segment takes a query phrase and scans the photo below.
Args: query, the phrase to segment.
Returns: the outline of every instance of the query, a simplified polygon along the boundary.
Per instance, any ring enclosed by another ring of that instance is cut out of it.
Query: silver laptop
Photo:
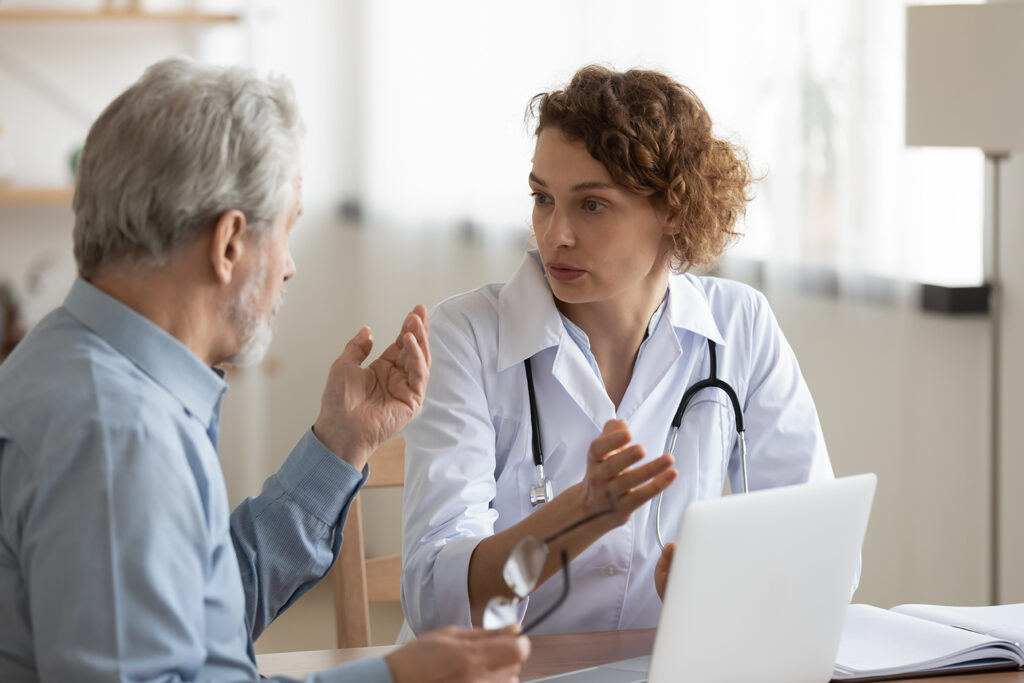
[[[541,679],[563,683],[701,682],[820,683],[831,679],[847,604],[850,600],[876,484],[874,473],[786,487],[692,503],[685,511],[652,655]]]

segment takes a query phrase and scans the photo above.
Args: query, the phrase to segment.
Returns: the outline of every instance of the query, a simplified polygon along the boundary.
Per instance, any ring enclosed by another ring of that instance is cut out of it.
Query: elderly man
[[[270,341],[270,322],[284,283],[296,273],[287,242],[302,206],[298,156],[301,124],[287,83],[257,78],[245,70],[205,67],[177,59],[158,63],[107,108],[90,130],[81,161],[75,200],[74,249],[80,275],[64,302],[35,328],[0,369],[0,681],[257,681],[252,642],[272,620],[325,575],[341,547],[344,515],[365,479],[369,454],[420,411],[429,369],[426,312],[420,305],[407,316],[397,339],[365,368],[373,339],[366,327],[352,339],[330,369],[319,415],[276,474],[230,515],[216,451],[220,402],[226,387],[217,365],[258,361]],[[513,633],[444,629],[387,655],[312,675],[311,681],[514,680],[529,644]]]

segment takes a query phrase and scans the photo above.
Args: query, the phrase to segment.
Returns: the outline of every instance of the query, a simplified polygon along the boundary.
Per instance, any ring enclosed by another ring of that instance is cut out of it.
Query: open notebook
[[[833,676],[834,680],[861,681],[897,677],[1000,668],[1023,668],[1024,664],[1024,607],[1024,603],[989,607],[954,607],[930,605],[902,605],[889,610],[861,604],[848,606]]]

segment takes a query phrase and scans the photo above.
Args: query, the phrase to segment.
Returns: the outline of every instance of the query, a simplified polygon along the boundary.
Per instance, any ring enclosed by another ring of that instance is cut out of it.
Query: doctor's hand
[[[654,577],[656,591],[660,599],[664,602],[664,596],[670,571],[676,545],[675,543],[667,543],[663,549],[655,568]]]
[[[586,475],[581,483],[584,509],[590,512],[596,512],[607,507],[609,493],[616,499],[618,506],[615,512],[595,521],[594,525],[604,525],[607,530],[624,524],[630,517],[632,512],[667,488],[679,474],[673,467],[674,460],[671,454],[665,454],[647,463],[634,467],[644,456],[644,448],[638,444],[630,444],[631,436],[626,423],[620,420],[611,420],[605,424],[602,434],[592,442],[588,454]]]
[[[506,629],[490,630],[449,627],[426,634],[386,656],[385,661],[396,683],[506,683],[517,682],[522,663],[529,657],[530,645],[526,636],[518,635],[519,629],[517,625]]]
[[[314,434],[329,449],[358,470],[362,470],[368,458],[379,445],[402,429],[421,410],[429,375],[430,356],[428,342],[429,327],[426,309],[420,304],[408,314],[395,341],[366,367],[362,367],[373,346],[372,331],[365,326],[349,341],[341,354],[332,364],[323,394],[320,413],[313,427]]]

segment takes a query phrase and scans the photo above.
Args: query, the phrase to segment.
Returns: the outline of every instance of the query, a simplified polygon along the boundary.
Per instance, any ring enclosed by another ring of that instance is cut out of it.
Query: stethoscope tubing
[[[745,432],[738,430],[739,449],[740,449],[743,490],[745,494],[749,492],[747,473],[747,460],[746,456],[747,450],[745,440]],[[664,549],[666,544],[663,538],[660,525],[662,500],[664,495],[664,490],[658,496],[656,507],[656,535],[659,548]],[[678,431],[678,427],[674,427],[671,432],[669,439],[670,443],[666,452],[670,453],[674,455],[674,448]]]
[[[733,410],[740,451],[743,488],[744,494],[749,492],[747,472],[747,452],[743,414],[738,397],[734,389],[726,381],[719,378],[717,372],[717,344],[709,338],[708,342],[709,356],[709,378],[695,383],[685,391],[671,423],[666,452],[674,455],[676,442],[684,414],[694,396],[704,389],[718,389],[724,392],[729,399]],[[532,433],[532,447],[534,463],[538,474],[538,484],[530,488],[530,496],[531,507],[547,502],[553,497],[553,487],[551,481],[544,476],[544,458],[532,371],[531,361],[528,357],[524,362],[527,382]],[[664,494],[663,490],[659,495],[656,507],[656,535],[659,546],[662,550],[665,546],[660,527],[661,509]]]

